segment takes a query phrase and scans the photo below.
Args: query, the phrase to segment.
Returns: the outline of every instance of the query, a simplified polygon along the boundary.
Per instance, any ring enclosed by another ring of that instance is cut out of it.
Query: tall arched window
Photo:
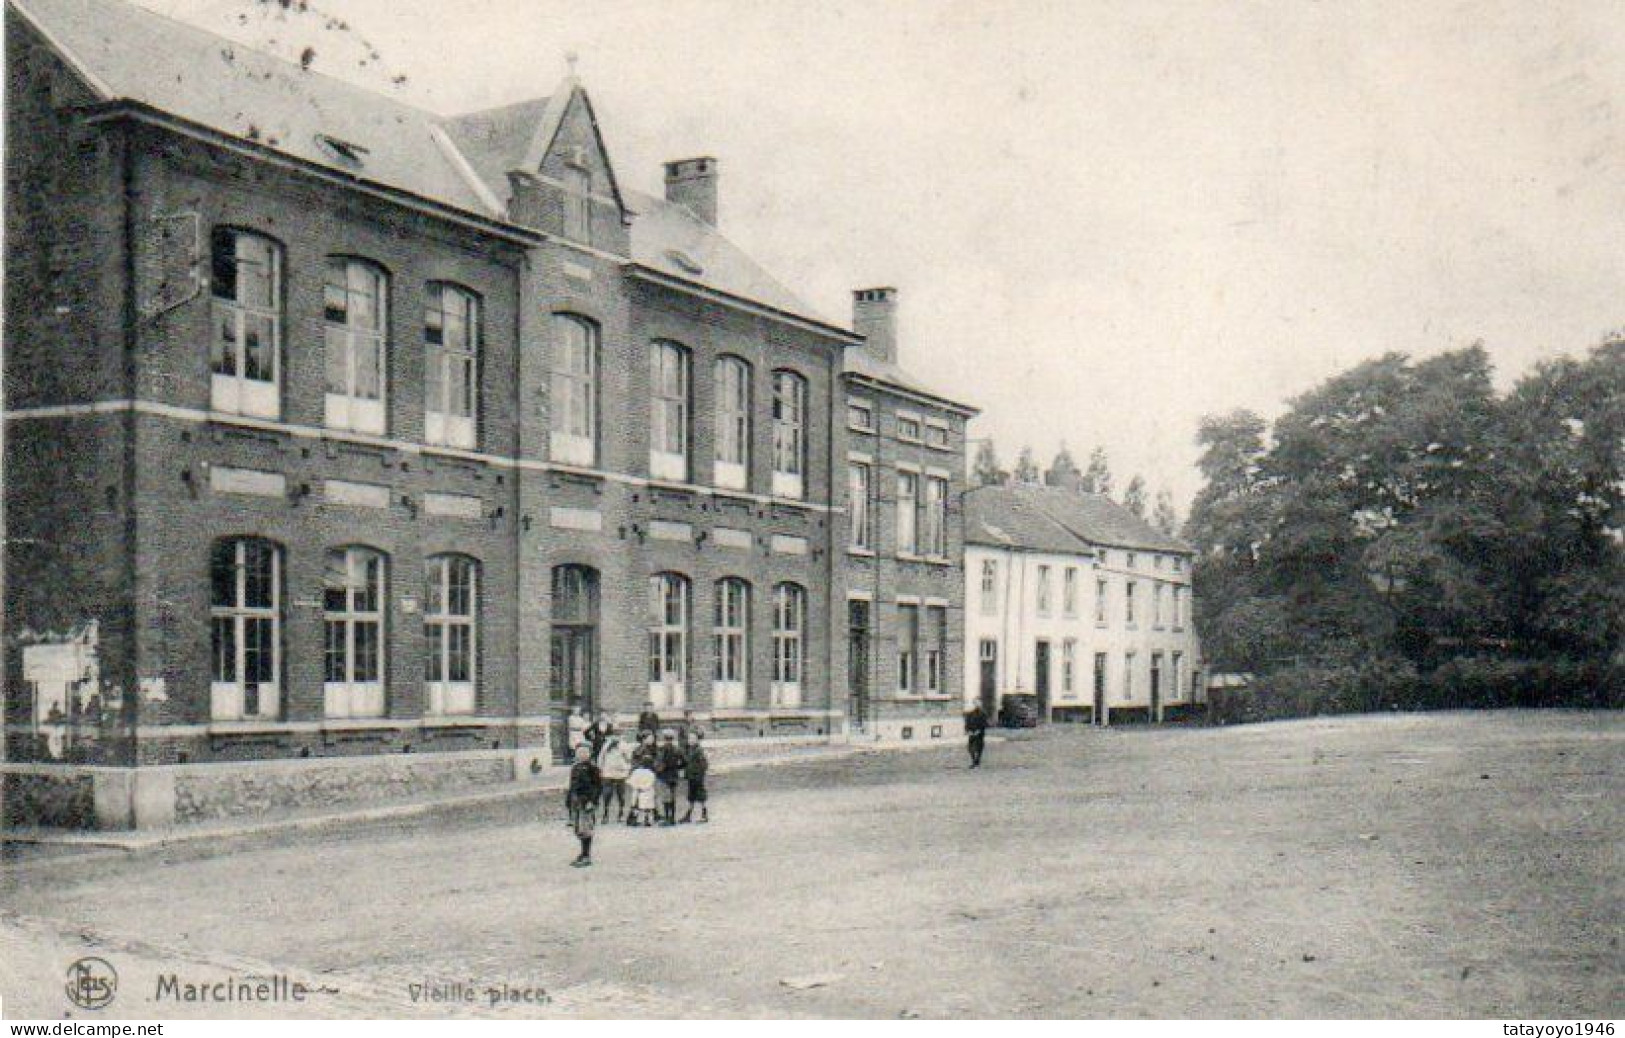
[[[330,718],[378,717],[384,714],[384,616],[386,559],[381,553],[363,546],[330,550],[327,554],[324,584],[325,655],[324,697],[325,715]]]
[[[804,637],[806,617],[806,593],[798,584],[780,583],[774,589],[773,642],[773,666],[771,699],[773,706],[794,707],[801,705],[804,658]]]
[[[259,538],[239,538],[216,541],[211,552],[211,718],[220,721],[278,717],[280,709],[279,680],[281,665],[282,581],[282,551],[276,544]]]
[[[717,359],[714,372],[715,408],[715,465],[713,479],[717,487],[744,490],[749,489],[751,415],[751,367],[739,357],[725,356]]]
[[[426,568],[426,598],[424,606],[426,707],[429,715],[475,714],[478,661],[477,619],[479,564],[473,559],[460,555],[440,555],[428,558]]]
[[[716,583],[715,622],[714,630],[715,666],[712,706],[720,708],[742,708],[748,703],[748,635],[750,612],[750,586],[739,578],[726,578]]]
[[[325,421],[328,427],[377,434],[386,432],[387,371],[385,349],[388,325],[387,302],[387,277],[378,266],[362,260],[340,257],[328,258],[324,296],[326,371]]]
[[[425,440],[432,444],[473,449],[477,442],[476,427],[478,412],[478,353],[481,337],[479,300],[471,293],[455,285],[437,283],[429,286],[429,298],[424,317],[424,332],[426,348],[426,389]]]
[[[650,442],[650,475],[656,478],[687,481],[689,477],[689,442],[690,359],[688,351],[681,345],[665,340],[650,343],[651,417]]]
[[[281,270],[282,255],[280,246],[268,238],[222,226],[213,230],[211,245],[211,282],[213,333],[211,345],[211,408],[237,414],[274,418],[280,416],[280,369],[282,314]]]
[[[597,412],[599,357],[598,331],[595,325],[577,315],[559,314],[553,317],[553,347],[550,398],[551,425],[550,454],[553,461],[594,467],[597,462]]]
[[[773,422],[773,461],[772,492],[774,496],[796,499],[803,497],[805,491],[806,429],[806,409],[807,387],[805,379],[791,371],[780,370],[774,373]]]
[[[551,694],[554,702],[579,707],[588,712],[595,712],[597,707],[596,684],[597,633],[599,622],[599,578],[596,569],[579,565],[562,565],[553,568],[551,587],[552,626],[551,631]]]
[[[686,702],[687,640],[690,598],[689,580],[677,573],[661,573],[650,577],[649,678],[649,699],[659,708],[682,707]]]

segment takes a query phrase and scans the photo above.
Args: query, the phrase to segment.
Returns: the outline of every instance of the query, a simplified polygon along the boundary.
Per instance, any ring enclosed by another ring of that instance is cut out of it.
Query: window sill
[[[876,553],[873,549],[849,546],[846,550],[848,555],[854,557],[872,559],[876,557]]]
[[[921,555],[912,553],[900,552],[895,557],[900,561],[936,566],[949,567],[953,565],[953,560],[945,556]]]
[[[285,732],[289,730],[289,722],[267,718],[258,720],[218,720],[209,722],[206,733],[211,736],[220,735],[264,734]]]
[[[847,429],[850,432],[862,435],[875,435],[878,431],[873,427],[867,427],[850,424],[848,424]]]
[[[422,444],[422,454],[450,457],[466,460],[488,461],[488,455],[481,454],[476,446],[462,446],[440,443],[426,443]]]

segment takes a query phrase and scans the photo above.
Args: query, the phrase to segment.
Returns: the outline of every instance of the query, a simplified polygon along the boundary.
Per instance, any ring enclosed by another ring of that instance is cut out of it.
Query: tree
[[[1156,496],[1152,519],[1153,525],[1162,532],[1170,536],[1177,536],[1179,525],[1177,513],[1173,504],[1171,494],[1166,490],[1160,490]]]
[[[1040,479],[1038,467],[1032,456],[1031,447],[1023,446],[1014,467],[1012,478],[1016,483],[1031,484],[1037,484]]]
[[[1131,479],[1124,491],[1122,503],[1126,509],[1142,519],[1146,517],[1146,489],[1144,479],[1136,473]]]
[[[1008,480],[1010,474],[1001,468],[992,439],[984,439],[979,442],[973,462],[972,482],[975,487],[1001,485]]]
[[[1088,465],[1083,476],[1081,487],[1086,492],[1110,496],[1112,491],[1112,480],[1107,455],[1103,448],[1097,446],[1091,453]]]
[[[1082,475],[1066,445],[1064,440],[1044,477],[1045,484],[1054,487],[1076,488],[1081,483]]]

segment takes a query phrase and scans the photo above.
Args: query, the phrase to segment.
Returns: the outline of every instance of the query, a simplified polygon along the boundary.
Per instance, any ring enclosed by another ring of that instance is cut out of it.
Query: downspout
[[[123,229],[123,284],[121,315],[127,400],[137,399],[138,318],[136,180],[130,125],[118,127],[118,153]],[[140,607],[138,581],[140,573],[136,557],[139,544],[136,501],[136,455],[137,411],[132,406],[124,415],[125,434],[122,496],[125,513],[124,584],[130,599],[132,621]],[[125,661],[125,716],[128,722],[130,766],[138,767],[141,761],[137,739],[142,701],[139,678],[141,645],[137,634],[140,624],[132,623],[126,634],[128,648]],[[130,824],[135,828],[140,822],[134,817],[135,801],[132,796]]]

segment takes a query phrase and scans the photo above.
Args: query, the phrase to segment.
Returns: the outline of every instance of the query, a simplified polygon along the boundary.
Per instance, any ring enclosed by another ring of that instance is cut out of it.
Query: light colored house
[[[1193,550],[1106,497],[1067,488],[1018,484],[977,488],[966,495],[965,693],[967,706],[977,701],[994,717],[1007,705],[1034,704],[1041,720],[1094,722],[1159,721],[1188,714],[1204,701],[1199,640],[1193,625],[1190,573]]]

